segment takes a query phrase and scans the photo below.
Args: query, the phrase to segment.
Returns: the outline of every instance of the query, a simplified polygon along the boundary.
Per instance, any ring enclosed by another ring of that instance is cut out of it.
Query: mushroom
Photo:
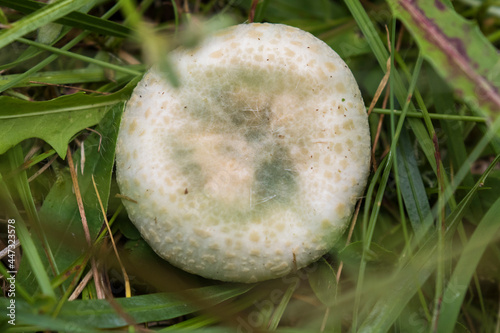
[[[357,84],[348,67],[330,47],[312,35],[299,29],[279,24],[242,24],[223,30],[208,38],[194,49],[178,49],[170,55],[181,86],[174,88],[154,66],[137,86],[126,106],[119,133],[116,154],[118,183],[122,194],[137,202],[124,201],[129,217],[156,253],[177,267],[204,277],[223,281],[254,282],[279,277],[310,264],[331,249],[347,227],[355,204],[364,191],[369,171],[370,151],[370,136],[366,110]]]

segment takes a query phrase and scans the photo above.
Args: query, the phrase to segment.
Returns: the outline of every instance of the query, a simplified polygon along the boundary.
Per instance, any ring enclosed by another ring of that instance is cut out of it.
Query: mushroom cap
[[[118,183],[122,194],[138,202],[123,201],[130,218],[156,253],[177,267],[205,277],[224,281],[253,282],[279,277],[310,264],[332,248],[348,224],[355,204],[364,191],[369,171],[370,151],[370,136],[366,111],[357,83],[347,66],[335,52],[323,42],[306,31],[280,24],[242,24],[224,30],[205,40],[195,49],[178,49],[171,54],[171,60],[181,84],[179,88],[171,86],[157,68],[152,68],[137,86],[126,106],[119,133],[116,155]]]

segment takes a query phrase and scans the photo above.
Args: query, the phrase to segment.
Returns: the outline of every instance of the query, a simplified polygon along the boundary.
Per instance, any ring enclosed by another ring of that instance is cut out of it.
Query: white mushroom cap
[[[225,30],[207,39],[196,49],[178,49],[171,56],[181,84],[180,88],[173,88],[155,68],[149,71],[138,85],[126,106],[119,134],[117,149],[117,179],[122,193],[138,202],[124,201],[130,218],[153,249],[162,257],[184,270],[209,278],[226,281],[253,282],[278,277],[308,265],[332,248],[347,226],[355,204],[364,191],[369,170],[370,150],[370,136],[366,112],[359,89],[349,68],[332,49],[312,35],[296,28],[278,24],[243,24]]]

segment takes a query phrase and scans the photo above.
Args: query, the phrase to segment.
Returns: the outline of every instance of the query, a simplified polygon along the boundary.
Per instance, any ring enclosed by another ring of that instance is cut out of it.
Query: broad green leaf
[[[141,239],[141,237],[140,233],[131,221],[127,218],[123,218],[117,221],[119,226],[118,227],[120,231],[128,240],[133,241]],[[126,213],[122,213],[122,215],[126,216]]]
[[[103,223],[103,217],[92,182],[93,175],[104,207],[107,210],[115,153],[116,140],[123,110],[125,103],[119,103],[110,110],[94,130],[98,133],[94,133],[83,142],[85,146],[84,155],[85,155],[84,170],[81,170],[81,148],[74,153],[74,161],[78,176],[78,180],[92,239],[96,236]],[[73,238],[68,234],[74,227],[79,234],[72,236],[84,240],[81,227],[80,217],[72,188],[72,183],[66,168],[65,173],[66,182],[62,193],[58,191],[61,187],[51,190],[40,211],[40,217],[44,222],[46,230],[65,230],[68,237]],[[56,259],[70,264],[76,257],[67,258],[59,253],[65,249],[72,249],[71,242],[60,239],[58,244],[52,242]],[[64,207],[60,204],[62,200],[66,200]],[[68,199],[70,195],[74,200]]]
[[[103,218],[91,178],[93,174],[104,208],[107,208],[114,159],[116,139],[124,103],[119,103],[110,110],[95,129],[100,135],[93,133],[83,142],[85,159],[83,174],[81,168],[81,148],[74,153],[74,161],[77,171],[80,190],[84,204],[85,212],[91,236],[94,240],[103,223]],[[61,273],[81,255],[86,247],[86,243],[81,220],[71,179],[68,168],[64,168],[60,173],[56,182],[51,189],[40,210],[39,216],[58,268]],[[21,265],[20,273],[18,277],[20,281],[31,278],[29,270],[23,270]]]
[[[328,306],[332,306],[334,305],[337,292],[337,285],[336,274],[334,270],[328,262],[322,257],[318,262],[315,263],[317,269],[307,274],[309,278],[309,283],[314,292],[316,296],[324,305]]]
[[[131,30],[123,25],[79,12],[71,12],[65,16],[54,21],[54,22],[65,25],[78,28],[105,35],[120,37],[124,38],[130,36]],[[0,5],[8,7],[22,12],[25,14],[30,14],[47,6],[42,3],[29,0],[0,0]]]
[[[34,331],[41,331],[64,332],[71,333],[102,333],[102,331],[95,329],[90,328],[86,323],[76,323],[73,321],[63,320],[45,315],[31,313],[25,310],[20,312],[16,317],[16,324],[19,328],[20,325],[29,325],[25,330],[25,332]]]
[[[191,274],[172,265],[157,255],[145,240],[141,238],[139,233],[137,240],[128,240],[121,249],[121,259],[129,276],[139,288],[141,283],[145,283],[145,288],[153,290],[164,291],[170,291],[177,290],[179,285],[188,286],[195,286],[199,285],[199,280],[198,276]]]
[[[401,191],[408,215],[412,226],[415,232],[421,232],[431,226],[433,222],[430,205],[427,196],[422,178],[420,173],[407,130],[403,126],[401,133],[398,147],[397,148],[397,158],[400,186]]]
[[[0,96],[0,104],[2,108],[0,112],[0,155],[23,140],[30,138],[37,137],[42,139],[52,146],[63,159],[66,155],[66,148],[68,143],[76,133],[99,122],[110,108],[127,98],[132,88],[128,87],[116,93],[105,96],[91,96],[79,93],[60,97],[49,101],[39,102],[30,102],[4,96]]]
[[[388,263],[392,263],[395,258],[395,254],[376,243],[372,242],[369,249],[365,253],[365,259],[369,264],[373,264],[373,267],[380,265],[384,266]],[[343,261],[346,267],[357,267],[362,259],[363,256],[364,246],[363,242],[359,241],[350,244],[343,248],[339,253],[339,259]]]
[[[73,11],[77,10],[85,4],[87,0],[61,0],[48,5],[30,14],[11,24],[9,28],[0,31],[0,49],[16,40],[18,38],[47,24],[60,18]],[[3,5],[3,0],[0,0],[0,5]]]
[[[113,301],[137,323],[167,320],[205,309],[242,294],[252,289],[253,285],[222,284],[172,293],[160,293],[137,296],[129,298],[117,298]],[[78,328],[85,327],[89,329],[122,327],[128,324],[125,320],[107,300],[75,300],[65,304],[56,319],[61,323],[71,323]],[[43,315],[35,315],[30,307],[24,302],[18,300],[16,309],[19,317],[18,324],[23,324],[22,318],[31,318],[26,323],[33,325],[37,323],[35,319],[40,320],[39,325],[45,329],[54,329],[52,322],[47,319],[51,316]],[[1,297],[0,302],[2,309],[6,306],[8,299]]]
[[[395,14],[405,25],[412,34],[417,42],[421,51],[426,58],[443,78],[452,85],[458,95],[475,110],[479,107],[494,119],[499,116],[500,104],[500,58],[496,50],[480,31],[478,27],[467,21],[451,8],[447,6],[440,0],[421,0],[417,1],[403,0],[388,0]]]

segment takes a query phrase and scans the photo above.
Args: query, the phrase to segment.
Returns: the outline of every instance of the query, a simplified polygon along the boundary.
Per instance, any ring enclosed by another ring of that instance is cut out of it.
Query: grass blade
[[[268,327],[270,331],[274,331],[276,330],[283,315],[298,284],[298,282],[292,282],[287,289],[280,302],[273,313],[270,319]]]
[[[141,75],[141,72],[136,71],[125,66],[116,65],[108,62],[103,61],[75,53],[64,50],[57,48],[41,43],[22,38],[18,38],[18,41],[22,43],[42,49],[56,54],[65,56],[76,59],[93,64],[106,68],[127,74],[134,75],[136,76]]]
[[[383,299],[379,300],[371,310],[362,324],[358,331],[367,333],[376,332],[387,332],[396,321],[404,307],[417,292],[419,286],[426,281],[436,268],[433,259],[437,250],[436,246],[438,237],[437,233],[431,233],[419,251],[409,260],[403,262],[400,269],[387,283],[391,286],[389,294]],[[447,217],[446,222],[447,227],[446,234],[448,238],[454,234],[455,229],[475,196],[478,189],[482,187],[488,176],[500,159],[500,156],[494,160],[476,183],[474,187],[463,200],[459,203],[454,211]]]
[[[401,191],[411,224],[415,232],[426,230],[431,226],[433,222],[430,205],[427,196],[422,178],[412,149],[408,132],[403,128],[401,132],[398,148],[397,147],[399,178]]]
[[[39,71],[52,62],[58,58],[58,54],[52,54],[42,61],[31,68],[20,74],[14,79],[6,84],[0,86],[0,93],[5,91],[13,87],[18,83],[27,78],[31,75]],[[69,50],[76,45],[87,36],[90,32],[85,31],[74,38],[60,49],[65,51]],[[110,17],[120,8],[120,4],[116,4],[101,17],[105,19]]]
[[[374,54],[382,70],[386,72],[386,62],[389,57],[389,53],[378,34],[378,30],[371,21],[368,15],[361,4],[359,0],[345,0],[345,3],[351,12]],[[417,138],[417,141],[421,147],[428,161],[435,172],[437,171],[434,155],[434,148],[432,140],[429,136],[424,126],[420,120],[409,118],[408,122]],[[407,104],[407,90],[399,73],[395,71],[393,74],[393,86],[395,95],[401,106]],[[408,112],[416,112],[416,109],[412,102],[408,102]]]
[[[498,232],[500,225],[498,218],[500,215],[500,197],[491,207],[480,222],[461,254],[457,264],[444,293],[439,316],[437,328],[437,332],[446,333],[453,331],[470,282],[478,264],[487,246],[498,236]]]
[[[105,35],[125,38],[130,36],[132,32],[129,28],[123,25],[86,14],[78,12],[72,12],[61,18],[56,20],[53,22],[65,25],[78,28]],[[30,14],[47,6],[47,5],[38,2],[27,0],[1,0],[0,4],[7,7],[17,10],[26,14]]]
[[[47,274],[39,253],[37,248],[34,243],[24,219],[17,212],[13,212],[18,216],[14,216],[11,218],[15,218],[16,222],[15,226],[16,234],[19,239],[23,249],[23,254],[30,266],[32,270],[37,272],[36,277],[37,282],[43,294],[51,299],[55,299],[55,294],[51,286],[50,280]],[[23,163],[21,146],[16,146],[15,148],[8,151],[7,156],[12,170],[16,170]],[[22,171],[13,175],[14,186],[16,187],[16,191],[21,192],[22,190],[22,181],[21,177],[26,177],[26,171]]]
[[[2,31],[0,31],[0,49],[26,34],[39,28],[44,25],[54,21],[73,11],[77,10],[85,4],[87,0],[61,0],[45,6],[41,9],[26,16],[12,24],[11,24],[9,28]],[[2,5],[4,1],[0,0],[0,5]]]
[[[2,208],[8,217],[17,221],[20,219],[20,215],[17,209],[11,196],[8,188],[3,178],[2,174],[0,174],[0,201],[2,204]],[[32,304],[34,301],[33,297],[27,292],[25,287],[20,281],[16,281],[16,288],[19,295],[25,299],[28,303]],[[3,264],[0,264],[0,272],[4,277],[8,277],[10,274]]]

